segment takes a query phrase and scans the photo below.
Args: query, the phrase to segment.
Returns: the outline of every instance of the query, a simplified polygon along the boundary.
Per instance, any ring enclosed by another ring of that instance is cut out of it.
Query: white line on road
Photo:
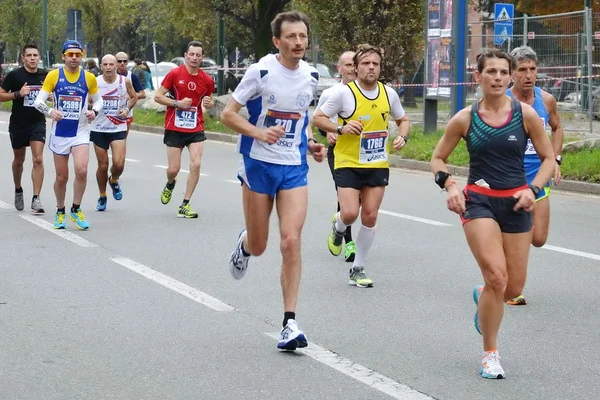
[[[157,283],[182,295],[190,299],[217,311],[225,311],[223,312],[235,311],[235,308],[209,295],[172,278],[135,261],[122,257],[111,258],[112,261]]]
[[[545,245],[541,248],[548,250],[559,252],[563,253],[582,257],[600,261],[600,255],[595,254],[591,253],[583,252],[555,246],[549,245]]]
[[[226,182],[236,184],[240,184],[240,180],[239,179],[237,180],[230,179],[226,180],[223,180]]]
[[[0,208],[5,209],[12,209],[12,206],[9,204],[2,201],[0,201]]]
[[[38,217],[30,215],[21,215],[21,219],[22,218],[62,238],[72,242],[82,247],[97,247],[97,245],[90,242],[68,231],[60,229],[54,229],[53,224],[42,219]]]
[[[127,158],[124,159],[128,162],[138,163],[141,162],[141,161],[133,159]]]
[[[431,400],[432,398],[392,379],[354,362],[326,349],[312,343],[306,348],[296,350],[334,369],[375,389],[396,399],[407,400]],[[278,340],[280,333],[266,333],[266,335]]]
[[[154,167],[164,169],[166,170],[169,167],[162,165],[154,165]],[[180,172],[187,173],[189,173],[189,171],[184,169],[180,169]],[[209,176],[209,175],[204,173],[200,173],[200,176]]]
[[[453,225],[449,224],[433,220],[426,219],[398,213],[379,209],[379,213],[392,216],[415,221],[436,226],[451,226]]]

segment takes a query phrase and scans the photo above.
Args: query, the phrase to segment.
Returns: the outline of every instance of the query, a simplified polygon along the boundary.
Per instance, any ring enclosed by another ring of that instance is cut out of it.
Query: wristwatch
[[[176,99],[173,104],[174,109],[175,108],[178,108],[178,103]]]
[[[95,116],[98,116],[98,111],[94,109],[91,110],[94,112]]]
[[[555,158],[556,161],[559,166],[562,164],[562,155],[556,155]]]
[[[531,189],[535,196],[539,196],[537,195],[539,194],[541,189],[537,186],[533,185],[528,185],[528,188]]]
[[[341,125],[340,124],[337,128],[337,132],[340,136],[342,133],[343,126]]]

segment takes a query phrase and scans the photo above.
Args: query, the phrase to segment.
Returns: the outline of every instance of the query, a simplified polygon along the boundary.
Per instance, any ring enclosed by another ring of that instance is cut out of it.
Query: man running
[[[208,110],[214,106],[212,95],[214,83],[211,77],[199,68],[203,55],[202,43],[193,40],[188,45],[184,54],[185,64],[171,70],[163,80],[160,87],[155,95],[155,101],[166,106],[164,143],[167,147],[168,168],[166,172],[167,176],[167,182],[161,194],[161,202],[166,205],[170,202],[180,168],[183,148],[187,146],[190,156],[190,164],[186,190],[183,201],[178,210],[178,217],[189,218],[198,218],[198,213],[192,209],[189,203],[200,177],[201,160],[205,138],[202,106]],[[165,96],[170,90],[175,99]]]
[[[314,113],[313,124],[324,131],[335,131],[339,134],[334,151],[335,156],[334,175],[338,190],[338,198],[340,209],[335,218],[328,241],[329,251],[334,255],[340,255],[345,229],[358,218],[360,209],[362,224],[356,239],[356,253],[353,265],[349,272],[349,284],[361,288],[373,286],[373,282],[364,272],[367,255],[374,240],[378,212],[382,201],[389,177],[389,160],[388,129],[389,117],[397,124],[399,133],[393,142],[394,149],[399,150],[406,146],[410,124],[396,91],[378,81],[380,75],[384,52],[381,48],[365,44],[358,47],[354,60],[357,70],[357,80],[342,87],[337,91]],[[339,116],[337,125],[329,119],[335,116]]]
[[[47,74],[47,70],[37,69],[40,58],[39,48],[32,44],[28,44],[23,47],[21,59],[23,66],[8,73],[0,89],[0,102],[12,101],[12,110],[9,125],[10,138],[14,156],[12,164],[13,179],[15,186],[15,208],[20,211],[24,209],[24,197],[21,182],[27,146],[31,148],[33,167],[32,171],[33,193],[31,204],[32,213],[41,214],[45,211],[39,197],[43,182],[44,175],[43,158],[43,150],[46,137],[46,129],[45,116],[33,107],[34,101]]]
[[[296,310],[301,273],[301,231],[306,217],[308,200],[307,181],[308,166],[306,156],[307,149],[319,163],[325,157],[325,147],[314,140],[309,125],[308,110],[317,88],[319,74],[316,69],[302,61],[308,44],[309,30],[309,21],[305,14],[295,11],[279,13],[272,22],[273,43],[280,53],[265,56],[247,70],[221,115],[222,123],[240,134],[237,148],[242,157],[238,176],[242,185],[243,206],[246,225],[240,235],[229,262],[230,272],[235,279],[241,279],[246,273],[250,257],[263,255],[267,245],[270,216],[276,199],[280,234],[280,247],[282,255],[281,280],[284,313],[283,326],[277,347],[286,351],[308,346],[306,335],[297,327]],[[248,109],[249,121],[238,113],[244,105]]]
[[[339,90],[339,88],[356,79],[356,69],[353,60],[355,53],[351,51],[346,51],[340,55],[337,66],[337,69],[341,76],[341,82],[338,84],[323,91],[319,99],[318,108],[322,106],[331,95],[333,91]],[[334,182],[337,193],[337,184],[335,184],[334,161],[334,150],[338,135],[336,131],[328,132],[320,130],[320,133],[326,136],[329,144],[327,155],[327,160]],[[344,237],[345,244],[344,249],[345,262],[353,262],[355,257],[356,248],[352,238],[351,225],[348,225],[345,232]],[[336,115],[331,118],[332,123],[338,124],[338,116]],[[337,212],[341,211],[339,201],[337,204]],[[334,220],[337,214],[334,214]]]
[[[102,98],[98,92],[96,77],[88,71],[84,71],[81,67],[82,47],[80,43],[74,40],[67,40],[62,47],[64,67],[49,72],[34,103],[35,108],[53,119],[49,141],[49,148],[54,154],[54,160],[56,176],[54,187],[57,203],[54,228],[59,229],[66,229],[65,214],[65,200],[69,169],[69,156],[73,154],[75,177],[73,203],[69,213],[70,219],[75,222],[78,229],[85,230],[90,226],[80,207],[87,183],[87,172],[89,157],[90,124],[102,109]],[[51,92],[54,96],[54,107],[50,108],[45,104]],[[92,110],[88,110],[88,96],[92,102]]]
[[[127,65],[129,61],[128,56],[125,52],[119,52],[115,55],[117,62],[117,74],[127,77],[131,82],[137,97],[137,101],[146,98],[146,93],[142,84],[138,76],[127,70]],[[131,108],[127,116],[127,123],[126,136],[128,135],[131,123],[133,122],[133,108]],[[129,96],[127,100],[131,99]]]
[[[119,183],[119,179],[124,170],[126,149],[126,140],[127,128],[126,119],[129,112],[137,102],[137,97],[130,80],[126,77],[116,74],[116,57],[110,54],[103,56],[101,64],[103,74],[97,78],[98,89],[103,101],[102,111],[95,120],[89,137],[93,143],[98,163],[96,174],[100,195],[96,208],[97,212],[106,210],[107,204],[106,187],[108,182],[115,200],[122,200],[123,193]],[[107,154],[110,147],[112,155],[112,164],[110,178],[108,175],[109,159]]]
[[[549,125],[551,129],[551,140],[556,162],[554,177],[555,184],[559,184],[561,177],[560,166],[562,162],[563,131],[558,111],[557,102],[553,96],[536,86],[538,57],[534,50],[527,46],[522,46],[514,49],[510,54],[516,59],[516,67],[513,74],[514,86],[507,90],[507,94],[526,104],[531,105],[542,121],[544,129]],[[549,201],[550,187],[550,181],[537,193],[533,214],[533,228],[532,244],[536,247],[542,247],[546,242],[549,229],[550,207]],[[530,139],[528,140],[524,158],[524,163],[528,184],[530,184],[539,171],[542,163]],[[508,305],[526,305],[526,300],[522,294],[517,297],[508,301]]]

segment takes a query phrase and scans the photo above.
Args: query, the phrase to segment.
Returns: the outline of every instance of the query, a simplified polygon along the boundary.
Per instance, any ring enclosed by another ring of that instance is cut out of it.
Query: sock
[[[347,225],[345,233],[344,238],[346,244],[353,241],[352,237],[352,233],[351,230],[352,226],[351,225]]]
[[[33,201],[39,197],[38,195],[33,195],[32,200]]]
[[[341,214],[339,211],[336,216],[335,228],[337,232],[341,233],[345,233],[347,226],[341,220]]]
[[[109,178],[109,182],[112,184],[114,184],[118,182],[118,179],[116,180],[113,179],[112,174]]]
[[[294,319],[295,321],[295,312],[289,312],[284,312],[283,328],[284,326],[284,329],[287,324],[289,319]]]
[[[171,183],[167,182],[166,186],[169,190],[173,190],[175,186],[175,180]]]
[[[15,186],[15,193],[23,193],[23,189],[22,187],[16,188]]]
[[[77,204],[73,203],[71,210],[73,212],[77,212],[75,211],[79,210],[80,206],[81,205]]]
[[[101,192],[100,197],[107,197],[106,193],[104,193],[106,192],[102,193]]]
[[[243,239],[240,245],[240,246],[242,253],[245,257],[247,257],[251,256],[251,254],[247,252],[244,248],[244,241]],[[247,234],[248,233],[244,234],[244,238],[245,238]]]
[[[182,206],[186,206],[189,202],[189,200],[184,199],[182,203]]]
[[[65,211],[65,207],[61,208],[57,208],[57,213],[63,213],[64,215]]]
[[[356,248],[355,261],[354,259],[353,267],[364,267],[365,265],[367,255],[371,247],[374,240],[375,234],[376,226],[372,227],[368,227],[361,225],[355,242]]]

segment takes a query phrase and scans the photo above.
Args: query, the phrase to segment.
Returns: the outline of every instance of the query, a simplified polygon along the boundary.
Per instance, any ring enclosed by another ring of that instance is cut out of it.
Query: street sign
[[[533,40],[535,37],[535,32],[528,32],[527,37],[529,40]]]
[[[600,40],[600,31],[595,31],[594,34],[594,38],[598,40]]]
[[[156,54],[154,52],[154,47],[152,44],[147,47],[145,53],[145,57],[146,61],[150,61],[156,63],[158,63],[164,61],[166,52],[163,46],[157,43],[153,42],[154,45],[155,43],[156,50]],[[156,55],[156,59],[155,60],[155,55]]]
[[[494,21],[494,45],[502,45],[506,41],[512,41],[513,37],[513,28],[514,8],[514,4],[498,3],[495,4]]]
[[[85,42],[83,26],[82,25],[82,11],[74,9],[67,9],[67,23],[66,40],[76,40],[83,44]]]

